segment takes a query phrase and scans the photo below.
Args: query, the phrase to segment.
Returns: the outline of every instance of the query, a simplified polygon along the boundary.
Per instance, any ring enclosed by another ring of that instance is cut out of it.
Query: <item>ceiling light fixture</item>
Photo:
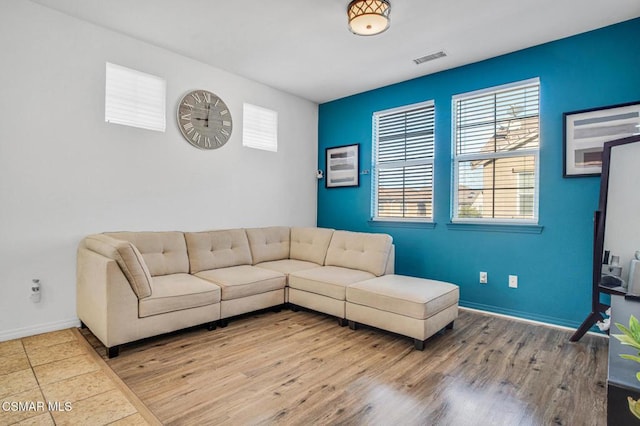
[[[385,31],[389,26],[390,21],[389,17],[390,9],[390,3],[386,0],[354,0],[349,3],[347,10],[349,27],[354,34],[366,36],[376,35]]]

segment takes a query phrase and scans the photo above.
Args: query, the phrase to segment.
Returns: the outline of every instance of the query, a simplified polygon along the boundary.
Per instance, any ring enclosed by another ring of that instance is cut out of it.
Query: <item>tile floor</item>
[[[37,425],[140,425],[155,424],[157,420],[114,374],[74,328],[4,342],[0,342],[0,425],[22,424]]]

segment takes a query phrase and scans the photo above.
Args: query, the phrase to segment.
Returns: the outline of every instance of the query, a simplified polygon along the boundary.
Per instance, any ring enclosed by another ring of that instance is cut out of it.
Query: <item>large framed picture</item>
[[[564,113],[564,154],[563,177],[596,176],[601,175],[603,146],[605,142],[630,136],[640,133],[640,102],[635,102],[585,110]]]
[[[359,144],[340,146],[338,147],[326,148],[326,175],[325,184],[326,188],[348,187],[359,186]]]

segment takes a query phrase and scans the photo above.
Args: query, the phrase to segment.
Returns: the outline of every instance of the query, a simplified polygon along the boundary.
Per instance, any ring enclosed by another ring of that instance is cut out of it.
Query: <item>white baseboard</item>
[[[459,310],[465,310],[493,316],[495,316],[517,321],[522,322],[554,328],[563,330],[575,332],[577,330],[573,328],[540,321],[532,320],[510,315],[503,314],[472,308],[459,306]],[[599,333],[590,331],[587,331],[586,335],[587,334],[600,337],[609,338],[609,336],[603,333]]]
[[[27,327],[4,331],[0,331],[0,342],[15,339],[26,337],[43,333],[60,330],[73,327],[80,327],[80,321],[77,317],[72,319],[65,320],[49,323],[36,325]]]

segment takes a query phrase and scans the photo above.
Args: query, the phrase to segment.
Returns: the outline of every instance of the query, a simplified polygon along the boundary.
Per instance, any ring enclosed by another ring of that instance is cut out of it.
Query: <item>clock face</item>
[[[232,130],[232,120],[230,112],[225,103],[217,95],[205,90],[194,90],[183,96],[178,106],[177,113],[177,117],[178,125],[182,134],[189,143],[194,146],[201,149],[216,149],[221,147],[229,140]]]

